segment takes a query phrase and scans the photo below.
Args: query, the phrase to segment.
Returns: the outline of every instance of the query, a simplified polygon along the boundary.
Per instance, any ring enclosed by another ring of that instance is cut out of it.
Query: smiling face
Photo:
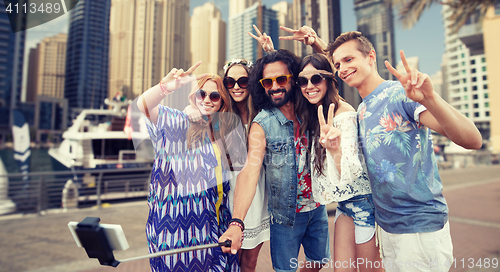
[[[372,73],[372,66],[375,61],[375,57],[373,49],[366,57],[362,52],[358,50],[358,45],[356,40],[351,40],[339,46],[333,54],[333,61],[335,69],[338,71],[338,76],[351,87],[359,88]]]
[[[205,91],[206,95],[203,99],[199,96],[195,96],[196,105],[200,111],[203,115],[210,115],[216,112],[218,112],[221,107],[222,103],[222,99],[219,94],[219,99],[216,101],[212,101],[210,93],[218,93],[218,90],[217,85],[214,81],[210,80],[209,80],[205,82],[205,83],[200,89],[204,91]]]
[[[248,98],[249,94],[249,92],[247,88],[243,88],[237,83],[235,83],[234,87],[229,89],[228,90],[231,96],[236,103],[238,103],[244,101]],[[240,65],[236,65],[231,67],[227,73],[227,77],[230,77],[237,81],[242,77],[248,77],[248,74],[246,70]]]
[[[278,108],[284,105],[288,102],[293,98],[292,83],[292,78],[289,78],[284,86],[280,86],[274,79],[271,88],[266,88],[265,91],[268,96],[271,100],[273,106],[278,107]],[[262,78],[274,78],[280,76],[287,75],[291,74],[287,67],[285,63],[281,61],[266,64],[263,70]]]
[[[327,92],[327,80],[323,80],[317,85],[313,85],[310,80],[313,75],[321,73],[310,63],[305,66],[301,73],[306,72],[304,76],[305,78],[309,79],[307,86],[301,89],[302,94],[311,104],[316,105],[320,105],[323,99]]]

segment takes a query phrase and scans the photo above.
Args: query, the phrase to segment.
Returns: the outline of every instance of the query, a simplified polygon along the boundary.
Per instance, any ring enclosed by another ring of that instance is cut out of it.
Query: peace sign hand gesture
[[[313,45],[316,40],[317,35],[315,31],[311,28],[307,26],[303,26],[297,30],[292,29],[284,26],[280,26],[280,29],[293,34],[293,36],[280,36],[279,39],[282,40],[295,40],[303,43],[306,45]]]
[[[320,128],[320,144],[329,151],[332,155],[340,149],[340,143],[341,139],[340,138],[341,134],[340,130],[333,126],[333,122],[335,105],[333,102],[329,107],[328,114],[328,122],[325,122],[325,117],[324,119],[322,104],[318,108],[318,117]]]
[[[178,89],[184,85],[188,83],[201,78],[207,74],[203,74],[196,77],[191,76],[195,69],[201,65],[201,61],[199,61],[191,67],[186,71],[182,69],[173,68],[159,83],[160,87],[165,94],[169,94]]]
[[[274,46],[271,37],[269,37],[266,33],[262,34],[258,28],[256,27],[258,26],[253,25],[253,27],[258,35],[258,37],[249,32],[246,33],[248,34],[256,40],[257,40],[262,47],[265,52],[269,52],[274,51]]]
[[[395,69],[392,66],[386,59],[385,64],[387,68],[400,82],[403,86],[405,90],[407,97],[416,102],[423,104],[434,97],[434,89],[430,78],[426,73],[422,73],[415,69],[411,69],[404,54],[403,50],[401,50],[400,55],[402,62],[407,73],[404,75],[400,73]]]

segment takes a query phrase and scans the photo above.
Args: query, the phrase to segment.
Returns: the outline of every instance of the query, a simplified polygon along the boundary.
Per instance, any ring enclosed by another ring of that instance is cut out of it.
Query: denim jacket
[[[293,121],[286,118],[278,108],[274,108],[270,110],[263,110],[255,117],[253,121],[261,126],[265,133],[266,143],[266,152],[263,163],[265,170],[265,176],[267,189],[269,196],[268,208],[270,213],[271,223],[275,223],[293,226],[295,218],[297,199],[297,187],[298,183],[297,174],[296,158],[295,154]]]

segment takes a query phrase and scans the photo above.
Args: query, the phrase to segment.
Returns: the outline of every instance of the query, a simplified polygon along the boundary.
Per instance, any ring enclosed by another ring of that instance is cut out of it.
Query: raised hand
[[[145,116],[151,120],[151,122],[156,123],[158,115],[158,106],[165,97],[165,95],[169,94],[178,89],[184,85],[206,76],[206,74],[200,75],[196,77],[191,75],[196,68],[201,64],[201,60],[185,71],[182,69],[173,68],[160,82],[160,83],[152,87],[143,93],[137,101],[137,105],[139,109]]]
[[[262,34],[260,31],[257,27],[258,26],[253,25],[253,27],[255,30],[258,36],[256,36],[249,32],[246,33],[250,35],[250,36],[257,40],[262,47],[265,52],[269,52],[274,51],[274,46],[271,37],[270,37],[265,33]]]
[[[338,129],[333,126],[333,121],[334,115],[335,105],[333,102],[329,107],[328,114],[327,119],[328,117],[328,122],[326,122],[323,113],[323,109],[321,104],[318,108],[318,117],[320,128],[320,138],[319,140],[321,145],[325,148],[331,153],[335,153],[340,147],[340,139],[341,133]]]
[[[306,45],[312,45],[316,41],[317,35],[315,31],[311,28],[307,26],[303,26],[300,28],[296,30],[282,26],[280,26],[280,29],[290,33],[294,35],[292,36],[280,36],[279,39],[282,40],[295,40],[303,43]]]
[[[186,71],[182,69],[173,68],[159,83],[160,87],[165,94],[170,93],[178,89],[184,85],[188,83],[198,79],[206,75],[207,74],[203,74],[196,77],[191,75],[197,67],[201,66],[201,61],[199,61],[191,67]]]
[[[422,73],[415,69],[411,69],[404,54],[403,50],[400,51],[400,56],[406,72],[404,75],[400,73],[386,60],[385,64],[387,68],[400,82],[403,86],[405,90],[407,97],[414,101],[422,104],[428,99],[433,98],[434,94],[434,89],[430,78],[426,73]]]

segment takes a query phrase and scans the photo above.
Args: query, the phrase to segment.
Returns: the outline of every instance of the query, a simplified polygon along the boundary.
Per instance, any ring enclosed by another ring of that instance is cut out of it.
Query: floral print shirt
[[[358,107],[359,139],[365,157],[372,189],[373,198],[376,209],[375,215],[377,223],[386,231],[390,233],[411,233],[436,231],[442,228],[448,219],[448,210],[446,202],[442,194],[442,185],[433,151],[431,131],[419,121],[419,115],[427,109],[422,105],[407,98],[403,86],[397,81],[385,81],[369,94]]]
[[[297,173],[298,186],[297,191],[297,205],[296,212],[305,212],[313,210],[321,205],[320,203],[314,202],[312,195],[311,182],[311,176],[309,166],[308,154],[307,149],[307,137],[303,136],[299,138],[297,133],[294,138],[295,145],[296,151]]]

